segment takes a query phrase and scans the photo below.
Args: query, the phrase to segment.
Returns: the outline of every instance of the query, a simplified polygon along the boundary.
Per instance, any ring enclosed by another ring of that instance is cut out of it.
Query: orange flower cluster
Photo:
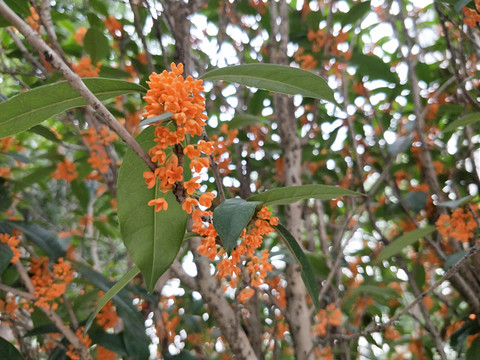
[[[27,16],[26,21],[27,19],[27,22],[36,32],[40,32],[40,18],[38,14],[33,6],[30,6],[29,11],[30,9],[31,16]]]
[[[11,236],[8,234],[0,234],[0,243],[2,243],[7,244],[11,251],[12,251],[13,255],[12,260],[11,258],[10,263],[16,263],[20,258],[21,253],[19,248],[18,247],[19,242],[20,244],[20,240],[17,236],[13,235]]]
[[[243,240],[241,244],[234,249],[230,257],[227,257],[224,249],[217,251],[216,238],[217,240],[217,234],[212,224],[208,223],[204,225],[202,217],[212,215],[209,211],[194,210],[193,215],[193,231],[203,236],[198,250],[200,254],[212,260],[218,255],[224,257],[217,265],[218,273],[219,277],[231,276],[240,274],[240,269],[236,265],[245,261],[246,268],[249,273],[251,286],[258,286],[264,283],[267,273],[273,270],[273,266],[268,261],[269,254],[268,250],[263,250],[261,258],[255,255],[255,251],[261,246],[263,237],[264,236],[274,231],[272,225],[278,225],[278,217],[271,217],[271,213],[265,205],[255,216],[241,235]]]
[[[173,343],[174,338],[176,334],[175,330],[181,319],[178,315],[174,317],[169,319],[168,313],[164,311],[162,314],[162,320],[158,322],[156,328],[157,332],[157,336],[161,339],[166,339],[168,344]]]
[[[310,42],[312,42],[312,51],[316,53],[319,52],[323,51],[323,48],[327,39],[327,36],[324,30],[320,29],[316,30],[318,31],[309,30],[307,37]]]
[[[123,32],[123,28],[122,26],[117,19],[113,16],[110,16],[106,18],[104,22],[109,33],[116,39],[120,39],[122,36]]]
[[[78,28],[74,34],[73,37],[75,41],[78,45],[83,45],[83,43],[84,37],[87,31],[86,27],[82,26]]]
[[[74,279],[74,272],[71,268],[70,263],[64,261],[63,258],[59,258],[57,263],[52,265],[52,271],[51,273],[48,267],[48,257],[39,257],[41,258],[31,260],[31,267],[29,271],[32,274],[31,279],[35,289],[34,294],[37,299],[34,304],[39,307],[55,310],[58,308],[58,304],[54,302],[54,301],[65,293],[67,285]]]
[[[119,322],[119,318],[116,312],[115,306],[114,305],[112,301],[110,301],[101,309],[96,318],[97,323],[105,329],[103,330],[113,329],[115,325]],[[103,292],[99,292],[99,297],[101,297],[105,294]]]
[[[470,27],[475,28],[480,20],[480,13],[479,15],[480,9],[480,0],[475,0],[476,11],[475,9],[471,9],[467,7],[463,7],[462,10],[465,16],[464,21],[465,24]]]
[[[76,171],[76,165],[72,161],[67,158],[65,158],[63,162],[59,162],[56,169],[51,175],[52,179],[58,180],[63,179],[69,182],[73,181],[74,180],[78,177],[78,173]]]
[[[342,322],[342,314],[340,309],[336,308],[334,304],[330,303],[325,309],[321,309],[319,313],[316,316],[318,323],[314,324],[314,330],[318,336],[322,336],[326,335],[326,329],[328,325],[339,326]]]
[[[301,48],[295,53],[295,60],[299,63],[301,68],[305,70],[311,70],[316,68],[318,64],[318,61],[310,54],[304,54],[304,50],[305,49]]]
[[[220,134],[225,134],[223,135],[216,134],[211,137],[214,145],[214,150],[213,154],[214,160],[217,165],[218,170],[221,175],[227,175],[232,171],[228,168],[231,162],[231,158],[229,148],[234,142],[236,138],[238,133],[238,129],[232,130],[228,129],[227,124],[223,124],[220,129]]]
[[[316,348],[314,349],[314,353],[316,357],[316,359],[321,360],[334,360],[332,349],[331,347],[326,347],[322,348]]]
[[[190,160],[190,168],[198,173],[211,165],[208,157],[202,157],[201,153],[208,156],[214,151],[213,143],[201,140],[197,145],[187,145],[183,150],[181,144],[187,134],[193,136],[202,134],[207,117],[203,112],[205,108],[205,99],[201,94],[203,88],[201,80],[194,80],[190,75],[186,78],[182,77],[183,69],[183,64],[176,65],[171,63],[171,72],[164,71],[160,74],[153,73],[148,83],[150,88],[144,99],[148,104],[145,108],[146,112],[142,115],[149,118],[168,112],[173,113],[171,117],[175,126],[174,132],[165,126],[157,125],[155,129],[155,139],[156,145],[149,150],[152,161],[160,166],[154,171],[146,171],[143,175],[149,188],[153,188],[159,180],[160,191],[167,192],[176,184],[184,182],[183,168],[179,162],[178,154],[167,155],[167,149],[172,146],[176,146],[176,151],[182,151]],[[197,205],[209,206],[214,196],[211,192],[203,195],[198,199],[189,196],[181,206],[190,214]],[[183,183],[186,193],[191,196],[200,188],[199,176],[194,176],[193,178]],[[155,206],[155,211],[168,210],[168,204],[164,198],[158,198],[150,201],[148,206]]]
[[[2,313],[6,315],[11,319],[16,319],[18,315],[17,315],[16,311],[19,307],[15,300],[15,296],[11,295],[7,295],[4,302],[1,298],[0,301],[0,313]]]
[[[89,348],[92,342],[92,341],[87,333],[85,337],[83,335],[84,328],[83,326],[78,329],[77,329],[75,333],[76,335],[87,349]],[[80,360],[81,358],[79,353],[77,349],[71,344],[69,344],[68,347],[69,350],[65,354],[72,360]],[[98,359],[104,359],[99,357],[98,357]]]
[[[465,244],[468,244],[468,240],[474,236],[474,229],[477,227],[471,212],[462,208],[453,211],[451,216],[444,214],[440,215],[436,223],[438,231],[440,232],[445,239],[453,238]]]
[[[100,70],[101,62],[97,62],[96,66],[93,66],[93,65],[90,58],[88,57],[82,57],[78,63],[76,63],[72,64],[73,69],[78,76],[83,77],[98,77],[99,75]]]
[[[95,128],[91,127],[84,133],[84,138],[85,142],[89,145],[91,150],[90,155],[88,161],[91,164],[92,168],[97,170],[101,173],[104,173],[108,171],[111,161],[105,150],[105,147],[109,146],[112,142],[118,139],[118,136],[113,132],[106,126],[102,126],[98,131]]]

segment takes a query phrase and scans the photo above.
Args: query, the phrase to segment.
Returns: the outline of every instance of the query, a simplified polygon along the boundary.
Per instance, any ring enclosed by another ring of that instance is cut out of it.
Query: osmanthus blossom
[[[267,273],[273,270],[273,266],[269,263],[269,251],[264,249],[259,258],[255,251],[261,247],[263,238],[274,230],[272,226],[277,224],[278,219],[271,216],[271,212],[265,207],[258,212],[241,235],[242,243],[233,250],[231,256],[227,256],[226,252],[219,248],[218,235],[212,223],[204,220],[214,214],[209,209],[215,196],[214,192],[199,193],[201,176],[196,175],[210,167],[210,155],[222,165],[218,167],[225,175],[229,165],[228,147],[234,142],[237,131],[230,131],[224,126],[220,130],[228,136],[220,138],[216,136],[212,142],[199,139],[195,144],[191,138],[202,135],[208,117],[204,114],[205,108],[205,99],[202,94],[203,88],[201,80],[195,80],[190,76],[183,78],[183,65],[171,63],[171,72],[165,70],[161,74],[153,73],[147,83],[150,88],[144,98],[146,102],[144,117],[151,118],[168,112],[172,113],[173,129],[162,124],[155,124],[155,145],[148,151],[152,161],[158,166],[154,171],[145,171],[143,175],[146,184],[149,189],[157,186],[161,192],[166,192],[181,184],[186,193],[181,208],[192,216],[193,222],[192,230],[202,237],[198,252],[211,260],[220,259],[217,266],[219,276],[225,278],[240,275],[239,263],[244,265],[249,274],[251,286],[258,286],[264,283]],[[162,197],[148,201],[148,206],[154,206],[155,211],[168,211],[168,202]],[[189,167],[195,172],[190,179],[184,179],[184,169],[179,159],[180,155],[189,159]],[[185,144],[187,140],[192,143]]]

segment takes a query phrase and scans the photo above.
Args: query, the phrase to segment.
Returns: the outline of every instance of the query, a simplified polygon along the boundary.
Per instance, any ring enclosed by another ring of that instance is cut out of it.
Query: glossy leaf
[[[363,194],[339,187],[327,185],[312,184],[310,185],[304,185],[278,188],[266,191],[252,196],[247,199],[247,201],[258,201],[266,205],[283,205],[293,203],[305,199],[313,198],[323,200],[328,200],[343,196],[350,196],[361,195]]]
[[[476,113],[469,114],[458,119],[453,121],[443,129],[443,132],[449,132],[454,130],[458,128],[459,127],[476,124],[476,123],[480,122],[480,112]]]
[[[451,267],[458,263],[468,252],[467,250],[461,250],[457,252],[446,257],[444,265],[444,269],[447,270]]]
[[[92,324],[95,318],[104,306],[130,282],[134,277],[140,273],[139,269],[136,265],[130,270],[118,281],[102,296],[98,302],[95,312],[90,316],[85,326],[84,335],[86,333]]]
[[[202,76],[202,80],[217,81],[226,81],[279,93],[294,95],[301,95],[305,97],[320,99],[335,103],[334,95],[332,90],[324,79],[309,71],[281,65],[271,64],[246,64],[248,65],[231,66],[213,70]]]
[[[4,270],[8,267],[13,256],[13,253],[7,244],[1,243],[0,244],[0,275],[2,274]]]
[[[93,66],[95,66],[98,61],[108,58],[109,53],[110,49],[109,43],[107,38],[101,30],[95,27],[91,27],[87,32],[84,37],[84,49],[90,56]]]
[[[2,359],[15,360],[23,360],[23,356],[21,354],[16,348],[15,346],[8,341],[2,337],[0,337],[0,353],[2,357]]]
[[[461,12],[463,7],[470,3],[473,0],[459,0],[455,3],[454,8],[457,13],[459,13]]]
[[[72,88],[68,82],[63,81],[35,88],[27,92],[16,95],[7,101],[0,104],[0,138],[13,135],[29,129],[34,126],[51,117],[69,109],[87,105],[86,101],[77,91]],[[128,93],[145,92],[145,88],[137,84],[121,80],[97,78],[82,79],[85,84],[100,100],[104,100]]]
[[[265,122],[265,120],[261,117],[248,114],[238,114],[240,115],[235,115],[233,119],[230,121],[226,123],[229,129],[236,129],[248,126],[259,124],[261,124]]]
[[[399,253],[406,247],[413,244],[420,239],[432,233],[436,228],[433,226],[428,226],[424,228],[417,229],[402,235],[394,240],[383,249],[378,256],[376,260],[377,263],[387,259]]]
[[[160,192],[157,186],[148,190],[142,175],[144,171],[148,171],[147,165],[129,148],[119,171],[118,182],[118,215],[122,237],[125,245],[133,261],[139,268],[145,278],[147,290],[151,292],[160,276],[168,269],[174,260],[182,244],[185,233],[188,215],[181,207],[171,191],[165,194]],[[137,141],[147,150],[154,145],[154,127],[149,127],[137,137]],[[168,202],[168,210],[155,212],[154,207],[148,205],[149,201],[163,196]]]
[[[395,83],[399,82],[398,76],[390,71],[390,67],[379,57],[374,55],[367,55],[360,53],[354,53],[351,59],[350,58],[350,63],[358,67],[358,73],[362,75],[368,76],[370,80],[377,79],[385,80],[389,82]]]
[[[304,253],[302,249],[293,236],[283,225],[279,224],[274,227],[287,246],[294,257],[301,267],[301,275],[306,287],[309,294],[314,304],[316,311],[319,311],[319,292],[318,285],[315,279],[313,271],[310,263],[307,257]]]
[[[229,255],[236,245],[237,241],[243,230],[248,224],[255,212],[256,206],[262,204],[259,202],[251,202],[238,198],[231,199],[228,199],[215,208],[213,215],[213,224],[222,242],[224,248]]]

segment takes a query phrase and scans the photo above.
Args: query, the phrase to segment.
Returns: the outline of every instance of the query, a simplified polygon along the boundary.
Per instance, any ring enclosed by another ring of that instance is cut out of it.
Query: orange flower
[[[108,31],[114,38],[118,39],[122,37],[122,33],[123,29],[122,26],[117,19],[113,16],[110,16],[106,18],[104,22]]]
[[[119,322],[119,318],[116,312],[115,307],[112,301],[110,301],[101,309],[96,318],[97,323],[105,329],[103,330],[113,329],[115,325]],[[101,297],[105,294],[103,292],[99,292],[99,297]]]
[[[97,349],[97,359],[106,360],[113,360],[117,359],[116,353],[105,348],[101,346],[98,346]]]
[[[196,190],[197,189],[201,187],[202,186],[198,183],[196,181],[200,179],[200,176],[195,176],[197,177],[194,177],[188,181],[184,183],[184,185],[188,195],[192,195]]]
[[[148,203],[149,206],[155,206],[155,211],[157,212],[162,210],[166,210],[165,211],[168,209],[168,202],[163,198],[158,198],[156,199],[150,200]]]
[[[211,206],[212,201],[216,196],[215,194],[211,192],[207,192],[207,193],[202,194],[199,199],[199,204],[208,208]]]
[[[190,168],[196,170],[194,171],[198,173],[201,172],[204,168],[208,168],[210,164],[210,160],[207,158],[194,158],[190,163]]]
[[[84,37],[87,31],[88,30],[84,27],[82,26],[78,28],[73,36],[74,39],[77,44],[82,45],[83,45],[83,43]]]
[[[188,213],[191,214],[195,206],[198,206],[198,202],[197,200],[193,198],[187,197],[182,205],[182,209]]]
[[[76,330],[75,334],[80,340],[84,346],[88,349],[90,346],[92,342],[88,334],[86,334],[85,338],[83,335],[84,327],[82,326]],[[69,350],[66,353],[68,357],[72,360],[80,360],[81,358],[79,353],[77,349],[71,344],[69,344],[68,347]]]
[[[78,173],[76,171],[76,165],[72,161],[67,158],[65,158],[63,162],[58,163],[56,169],[51,175],[52,179],[58,180],[63,179],[70,182],[74,180],[78,177]]]
[[[0,234],[0,243],[2,243],[7,244],[11,251],[12,251],[13,255],[10,261],[10,263],[15,263],[20,260],[21,253],[19,248],[18,247],[19,242],[20,244],[20,239],[13,235],[11,236],[8,234]]]
[[[188,145],[184,148],[183,153],[189,157],[189,159],[193,159],[200,156],[200,151],[195,149],[193,145]]]
[[[101,64],[99,61],[96,66],[96,67],[92,65],[91,60],[89,57],[82,57],[78,63],[76,63],[72,64],[73,69],[78,76],[83,77],[98,77],[99,75],[100,70],[99,68]]]

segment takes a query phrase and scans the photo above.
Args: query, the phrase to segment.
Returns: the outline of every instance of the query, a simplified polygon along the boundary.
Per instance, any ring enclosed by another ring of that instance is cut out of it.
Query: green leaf
[[[390,66],[377,56],[371,55],[367,55],[360,53],[354,53],[352,57],[349,62],[353,65],[357,66],[359,68],[357,70],[358,74],[368,76],[370,80],[377,79],[385,80],[389,82],[395,83],[399,82],[398,76],[390,71]]]
[[[1,353],[3,359],[14,360],[23,360],[21,353],[17,350],[15,346],[8,341],[2,337],[0,337],[0,355]]]
[[[354,24],[361,19],[363,19],[367,14],[371,10],[370,1],[366,1],[364,2],[358,3],[353,6],[343,18],[341,22],[343,27],[344,26],[348,24]]]
[[[0,138],[13,135],[29,129],[45,120],[66,110],[73,108],[87,105],[87,101],[75,90],[72,88],[68,82],[63,81],[35,88],[27,92],[16,95],[7,101],[0,104]],[[98,78],[82,79],[86,86],[96,95],[99,100],[104,100],[128,93],[141,92],[146,92],[145,88],[137,84],[121,80]]]
[[[248,114],[238,114],[240,115],[235,115],[233,119],[230,121],[226,123],[229,129],[235,129],[258,124],[262,124],[266,121],[261,117]]]
[[[408,193],[402,198],[402,202],[409,208],[416,212],[418,212],[423,209],[425,208],[428,196],[426,192],[420,191],[413,191]]]
[[[380,253],[375,261],[377,263],[387,259],[394,255],[395,255],[402,251],[406,247],[413,244],[420,239],[426,236],[435,231],[436,227],[434,226],[428,226],[424,228],[417,229],[402,235],[393,241],[384,248]]]
[[[457,13],[459,13],[463,10],[461,9],[472,1],[470,0],[458,0],[455,5],[454,8]]]
[[[104,59],[108,58],[110,52],[110,48],[109,44],[108,39],[103,32],[99,28],[95,27],[91,27],[87,32],[84,37],[84,48],[86,52],[90,55],[92,63],[95,67],[98,61]]]
[[[480,122],[480,112],[476,113],[469,114],[451,122],[450,124],[443,129],[443,132],[447,132],[455,130],[459,127],[461,127],[474,124]]]
[[[13,253],[7,244],[1,243],[0,244],[0,275],[2,274],[4,270],[8,267],[13,256]]]
[[[287,246],[294,257],[301,267],[301,275],[308,292],[314,304],[315,308],[318,313],[319,310],[319,292],[318,285],[315,279],[314,274],[309,261],[302,249],[293,236],[283,225],[279,224],[274,227]]]
[[[89,318],[85,326],[84,334],[86,334],[88,330],[92,324],[95,318],[104,306],[128,284],[135,276],[139,274],[140,270],[136,265],[130,270],[103,295],[98,302],[97,307],[95,311]]]
[[[209,72],[202,76],[203,80],[216,81],[224,81],[237,83],[243,85],[285,94],[296,95],[324,100],[335,103],[334,94],[332,90],[324,79],[309,71],[281,65],[271,64],[246,64],[248,65],[231,66],[218,69]]]
[[[312,184],[310,185],[305,185],[277,188],[254,195],[248,198],[247,201],[257,201],[261,202],[265,205],[283,205],[293,203],[305,199],[313,198],[323,200],[328,200],[343,196],[363,195],[360,193],[339,187],[327,185]]]
[[[8,184],[6,180],[2,177],[0,177],[0,211],[7,211],[11,205],[13,201],[13,199],[10,193],[9,185]]]
[[[438,203],[437,206],[443,207],[447,207],[452,209],[456,209],[470,202],[474,197],[474,196],[469,195],[456,200],[447,201]]]
[[[33,133],[34,133],[43,137],[48,140],[59,143],[60,141],[56,135],[49,129],[48,128],[41,125],[37,125],[33,127],[28,130]]]
[[[174,260],[183,242],[188,218],[188,214],[182,210],[171,190],[165,194],[158,191],[158,186],[148,190],[143,177],[143,172],[149,170],[145,164],[130,148],[126,154],[118,175],[118,215],[123,241],[133,261],[137,265],[144,276],[147,290],[152,292],[158,279],[170,266]],[[138,136],[137,140],[146,151],[154,145],[154,127],[149,127]],[[163,196],[168,202],[168,210],[156,212],[153,206],[148,206],[149,201]]]
[[[167,119],[174,115],[170,112],[166,112],[166,113],[142,120],[139,124],[138,126],[143,126],[148,125],[162,121]]]
[[[444,269],[447,270],[459,262],[468,252],[467,250],[461,250],[459,251],[446,257],[444,265]]]
[[[213,224],[222,242],[222,244],[228,255],[230,255],[235,246],[240,235],[251,219],[255,212],[256,206],[262,204],[259,202],[255,202],[245,201],[244,199],[236,198],[228,199],[215,208],[213,215]]]

